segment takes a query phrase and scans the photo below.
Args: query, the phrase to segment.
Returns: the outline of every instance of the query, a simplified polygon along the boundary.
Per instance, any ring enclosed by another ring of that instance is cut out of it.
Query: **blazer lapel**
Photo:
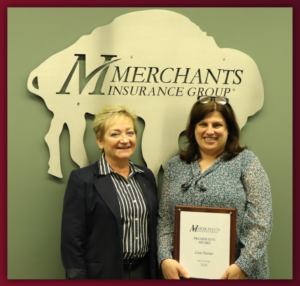
[[[142,174],[139,173],[138,172],[136,177],[143,192],[144,196],[146,200],[147,207],[150,214],[152,211],[152,201],[150,185],[149,179],[148,181]]]
[[[113,183],[112,180],[109,175],[104,175],[106,176],[100,176],[95,182],[94,180],[94,185],[97,191],[103,200],[107,205],[114,215],[116,217],[117,221],[121,223],[120,216],[120,209],[116,191]]]

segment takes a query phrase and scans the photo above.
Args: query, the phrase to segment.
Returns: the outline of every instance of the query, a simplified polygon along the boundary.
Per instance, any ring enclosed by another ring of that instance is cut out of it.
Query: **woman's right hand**
[[[165,259],[161,264],[162,272],[165,279],[180,279],[179,275],[187,279],[191,278],[190,277],[184,269],[176,260],[172,259]]]

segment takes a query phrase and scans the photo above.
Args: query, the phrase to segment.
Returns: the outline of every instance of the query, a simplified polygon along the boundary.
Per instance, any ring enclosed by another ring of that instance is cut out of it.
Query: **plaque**
[[[202,207],[176,205],[175,210],[174,251],[174,259],[180,263],[192,279],[220,279],[230,265],[234,263],[235,259],[236,223],[236,208],[230,208]]]

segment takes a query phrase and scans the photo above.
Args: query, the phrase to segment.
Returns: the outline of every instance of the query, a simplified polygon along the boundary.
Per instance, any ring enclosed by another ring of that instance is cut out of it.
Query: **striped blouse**
[[[141,173],[145,172],[138,168],[129,161],[130,171],[129,178],[127,179],[114,171],[106,161],[104,156],[102,156],[99,161],[99,174],[104,175],[110,175],[116,189],[120,208],[121,219],[123,226],[123,248],[124,260],[128,260],[143,257],[148,252],[149,248],[148,223],[147,219],[148,217],[148,212],[144,196],[140,186],[135,176],[135,173]]]

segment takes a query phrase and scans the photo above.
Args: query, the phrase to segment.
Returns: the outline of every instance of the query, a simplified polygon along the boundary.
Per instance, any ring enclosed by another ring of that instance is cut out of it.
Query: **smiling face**
[[[134,153],[136,146],[136,135],[133,124],[132,120],[128,117],[119,117],[112,121],[105,129],[104,135],[102,139],[97,138],[97,142],[101,150],[104,149],[106,161],[111,165],[113,163],[120,163],[126,161],[128,161],[130,156]]]
[[[207,114],[201,121],[196,124],[195,131],[195,137],[198,144],[202,158],[204,154],[216,156],[222,152],[225,148],[228,136],[228,132],[226,123],[224,118],[219,111],[214,111]]]

